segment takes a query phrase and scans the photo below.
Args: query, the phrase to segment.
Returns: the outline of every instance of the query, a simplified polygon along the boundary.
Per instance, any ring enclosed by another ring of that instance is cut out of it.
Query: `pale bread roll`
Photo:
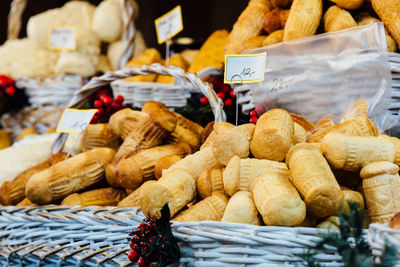
[[[197,221],[220,221],[223,215],[227,205],[228,199],[222,193],[216,192],[213,195],[202,200],[189,208],[178,215],[172,220],[182,222]]]
[[[163,170],[166,170],[174,164],[183,159],[183,157],[178,155],[167,155],[157,160],[154,166],[154,173],[155,177],[158,181],[159,178],[161,178]]]
[[[359,208],[360,210],[364,210],[364,199],[362,194],[356,191],[350,189],[344,186],[340,186],[341,190],[343,194],[344,198],[343,197],[342,209],[347,210],[345,209],[349,210],[349,207],[348,202],[355,202],[359,204]]]
[[[242,223],[256,225],[261,225],[261,222],[259,218],[257,209],[254,203],[252,195],[250,192],[243,191],[239,191],[232,196],[229,200],[228,204],[221,220],[223,222]]]
[[[361,170],[360,175],[363,179],[363,190],[367,206],[372,223],[387,223],[396,213],[400,211],[400,193],[399,195],[400,185],[399,166],[393,163],[385,161],[380,161],[376,162],[373,162],[367,165]]]
[[[294,146],[289,152],[286,158],[286,163],[289,168],[291,175],[293,184],[302,196],[307,206],[307,210],[313,215],[320,218],[336,214],[340,203],[343,203],[343,194],[327,162],[319,149],[312,145],[306,143],[302,143]]]
[[[138,188],[132,192],[118,203],[118,207],[140,207],[141,191],[142,189],[151,184],[157,182],[154,180],[149,180],[144,183]]]
[[[75,51],[63,51],[60,55],[55,67],[54,72],[56,74],[77,74],[83,76],[91,76],[95,74],[97,62],[93,62],[91,57],[83,52]]]
[[[357,101],[347,109],[345,113],[342,117],[340,121],[342,124],[342,122],[357,118],[359,116],[367,116],[368,109],[368,105],[365,100],[361,100]]]
[[[122,28],[121,8],[118,0],[105,0],[100,3],[96,8],[93,15],[92,24],[92,28],[95,33],[100,40],[106,42],[112,42],[118,39],[121,34]]]
[[[240,51],[242,53],[248,50],[249,50],[261,47],[263,46],[263,42],[267,36],[265,35],[259,35],[250,38],[244,43]]]
[[[226,130],[234,128],[235,126],[227,122],[219,122],[214,124],[213,125],[213,131],[208,135],[206,139],[203,143],[200,148],[200,150],[205,148],[208,147],[212,146],[213,143],[216,136],[217,132],[221,132]]]
[[[149,119],[149,115],[145,112],[133,110],[129,108],[124,109],[120,110],[115,113],[110,117],[109,121],[109,125],[113,133],[123,139],[124,139],[142,123],[142,121]]]
[[[395,149],[395,155],[394,160],[393,162],[398,165],[400,165],[400,139],[396,137],[392,137],[387,135],[382,135],[384,134],[378,136],[378,138],[384,139],[389,141],[394,145]]]
[[[211,196],[213,192],[219,192],[224,193],[223,179],[222,177],[223,169],[215,169],[211,170],[204,170],[199,177],[196,184],[197,184],[197,191],[201,199]]]
[[[296,123],[300,126],[304,128],[307,131],[305,132],[310,132],[316,129],[316,125],[315,125],[311,122],[302,116],[299,115],[294,113],[289,113],[294,123]]]
[[[108,123],[98,123],[94,124],[90,124],[86,127],[81,136],[80,140],[80,144],[82,151],[87,151],[92,149],[96,147],[107,147],[111,148],[115,150],[118,149],[119,145],[118,137],[112,133]]]
[[[152,216],[160,216],[160,211],[167,202],[172,216],[173,216],[181,209],[194,199],[196,195],[196,183],[194,178],[187,170],[176,168],[163,175],[157,182],[149,184],[149,185],[141,189],[140,207],[144,214]]]
[[[307,137],[307,133],[305,129],[301,126],[298,124],[294,122],[294,133],[292,137],[292,140],[294,144],[301,143],[305,142]]]
[[[249,191],[250,187],[257,177],[261,175],[266,173],[271,174],[277,174],[285,176],[289,176],[289,171],[285,164],[280,162],[273,161],[267,160],[251,159],[249,158],[245,159],[241,159],[237,156],[234,156],[229,162],[225,169],[223,173],[223,182],[225,191],[231,196],[235,194],[238,191]]]
[[[294,130],[293,120],[288,112],[282,109],[273,109],[263,114],[259,119],[258,119],[252,140],[251,139],[250,147],[252,154],[259,159],[266,159],[280,161],[284,159],[292,143],[292,137]]]
[[[283,40],[283,38],[284,30],[278,30],[273,32],[265,38],[262,45],[265,46],[267,46],[282,42]]]
[[[263,174],[257,178],[250,188],[254,198],[254,202],[266,225],[272,225],[293,226],[302,223],[306,215],[306,206],[300,197],[298,192],[289,180],[290,176]]]
[[[349,12],[337,6],[331,6],[326,12],[323,18],[325,31],[328,32],[337,31],[349,28],[356,27],[357,23]]]
[[[378,15],[382,21],[385,25],[388,31],[393,38],[397,44],[400,50],[400,22],[399,18],[400,14],[400,0],[372,0],[371,2],[374,10]]]
[[[377,161],[388,161],[393,162],[395,157],[395,147],[390,141],[372,136],[349,136],[339,133],[329,133],[322,139],[321,144],[322,151],[327,160],[334,168],[347,170],[350,171],[357,171],[369,163]]]

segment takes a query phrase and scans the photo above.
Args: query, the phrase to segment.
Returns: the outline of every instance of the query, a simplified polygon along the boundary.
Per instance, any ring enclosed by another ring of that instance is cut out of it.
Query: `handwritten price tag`
[[[253,54],[225,55],[225,62],[224,83],[250,83],[259,82],[264,80],[264,76],[266,60],[266,52],[258,54]]]
[[[75,30],[71,27],[55,27],[50,30],[48,44],[50,49],[59,50],[75,50],[76,48]]]
[[[179,5],[167,13],[160,17],[155,20],[155,25],[157,34],[158,44],[163,44],[166,40],[170,39],[176,35],[183,30],[183,23],[182,19],[181,6]]]
[[[78,132],[84,130],[90,122],[92,118],[95,114],[97,111],[97,109],[90,109],[86,110],[76,109],[66,109],[62,115],[57,128],[57,132],[65,133],[69,133]]]

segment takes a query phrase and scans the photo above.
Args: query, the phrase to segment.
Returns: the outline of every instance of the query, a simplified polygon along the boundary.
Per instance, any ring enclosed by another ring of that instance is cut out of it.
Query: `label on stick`
[[[225,55],[225,62],[224,83],[250,83],[259,82],[264,80],[265,67],[266,61],[266,52],[262,53],[256,54],[241,54]]]
[[[66,133],[70,133],[77,132],[84,130],[89,124],[92,118],[95,114],[97,111],[97,109],[74,109],[70,108],[72,109],[66,109],[63,113],[58,124],[56,132]]]
[[[155,25],[157,34],[158,44],[163,44],[166,40],[170,39],[176,35],[183,30],[183,23],[182,19],[181,6],[179,5],[167,13],[160,17],[155,20]]]
[[[50,29],[48,44],[50,49],[59,50],[65,50],[69,51],[74,50],[76,49],[76,45],[75,32],[74,28],[70,27],[55,27]]]

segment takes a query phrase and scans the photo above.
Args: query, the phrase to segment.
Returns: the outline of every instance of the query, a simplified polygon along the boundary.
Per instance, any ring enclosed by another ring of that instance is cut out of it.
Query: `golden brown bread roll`
[[[122,208],[123,207],[140,207],[141,191],[142,189],[151,184],[157,182],[154,180],[151,180],[144,182],[141,186],[132,192],[118,203],[118,207]]]
[[[286,154],[289,150],[292,143],[292,137],[294,130],[293,120],[288,112],[282,109],[272,109],[261,116],[257,121],[253,137],[250,144],[251,153],[258,159],[265,159],[281,161],[285,158]]]
[[[263,46],[267,46],[282,42],[283,40],[283,38],[284,30],[278,30],[272,33],[264,39],[263,44]]]
[[[245,159],[241,159],[237,156],[234,156],[229,162],[225,169],[223,173],[223,182],[225,191],[231,196],[235,194],[238,191],[249,191],[250,187],[257,177],[263,174],[276,174],[284,176],[289,176],[289,171],[284,163],[268,160],[251,159],[249,158]]]
[[[330,0],[338,5],[339,7],[350,10],[354,10],[360,8],[364,2],[364,0]]]
[[[269,0],[250,0],[248,5],[245,9],[241,14],[238,19],[233,26],[233,28],[228,37],[226,43],[224,50],[224,54],[235,54],[239,53],[245,41],[254,36],[257,36],[261,32],[263,24],[263,17],[271,8]]]
[[[38,204],[47,204],[65,197],[71,194],[82,190],[98,182],[104,178],[105,167],[112,159],[114,157],[115,151],[109,148],[95,148],[87,152],[84,152],[64,161],[58,163],[41,172],[35,174],[27,181],[25,193],[28,199],[32,202]]]
[[[219,192],[224,193],[223,179],[222,177],[223,169],[215,169],[211,170],[204,170],[199,177],[196,183],[197,189],[197,191],[201,199],[211,196],[213,192]]]
[[[349,210],[350,209],[348,203],[349,202],[355,202],[359,204],[359,208],[360,210],[364,210],[364,199],[362,194],[356,191],[350,189],[344,186],[340,186],[341,190],[343,194],[344,198],[343,197],[342,209],[347,210],[345,209]]]
[[[104,188],[92,190],[81,193],[75,193],[70,195],[63,199],[60,205],[64,205],[95,206],[116,206],[125,196],[125,191],[121,189],[115,189],[110,187],[108,188]]]
[[[112,133],[108,123],[98,123],[96,124],[89,124],[83,132],[80,141],[80,146],[82,149],[82,151],[87,151],[96,147],[107,147],[111,148],[115,150],[118,149],[119,145],[118,137]]]
[[[307,133],[305,129],[301,126],[298,124],[294,122],[294,133],[292,137],[292,140],[294,144],[301,143],[305,142],[307,137]]]
[[[24,128],[20,133],[17,138],[17,141],[19,141],[23,139],[25,137],[29,135],[38,134],[36,130],[33,128]]]
[[[11,143],[11,138],[7,131],[3,130],[5,129],[0,129],[0,150],[5,148],[11,146],[12,142]]]
[[[257,35],[259,36],[254,36],[250,38],[246,41],[244,43],[240,51],[242,53],[248,50],[249,50],[261,47],[263,46],[263,42],[267,36],[265,35]]]
[[[195,198],[196,194],[196,182],[192,175],[187,170],[176,168],[163,175],[157,182],[149,184],[149,185],[141,189],[140,196],[141,194],[140,206],[143,213],[152,216],[160,216],[159,213],[164,204],[168,203],[171,215],[173,216]]]
[[[356,101],[353,105],[350,106],[342,117],[340,121],[341,123],[343,122],[357,118],[359,116],[367,116],[368,106],[368,105],[365,100],[358,100],[360,101]]]
[[[339,227],[340,221],[338,216],[330,216],[323,221],[324,222],[319,223],[316,227],[318,228],[332,230],[339,230]]]
[[[399,195],[400,185],[399,166],[393,163],[385,161],[381,161],[377,162],[373,162],[367,165],[361,170],[360,175],[363,179],[363,189],[369,214],[373,223],[387,223],[393,215],[400,211],[400,193]]]
[[[387,135],[382,134],[378,136],[378,138],[383,139],[389,141],[394,145],[395,151],[395,155],[394,160],[393,162],[398,165],[400,165],[400,139],[396,137],[392,137]]]
[[[336,214],[339,206],[343,201],[343,194],[326,160],[319,149],[312,145],[307,143],[303,143],[293,146],[287,155],[286,162],[291,174],[293,184],[303,198],[307,206],[307,210],[313,215],[320,218]]]
[[[306,206],[300,197],[297,191],[290,181],[290,176],[279,175],[263,174],[257,178],[250,188],[254,198],[254,202],[266,225],[274,225],[293,226],[302,223],[306,215]]]
[[[211,122],[210,121],[202,131],[200,135],[201,137],[201,143],[203,144],[214,129],[214,121]]]
[[[181,68],[186,71],[188,67],[187,63],[181,55],[180,53],[175,53],[169,57],[169,66],[176,66]],[[156,81],[156,82],[161,83],[174,83],[174,77],[165,75],[158,75]]]
[[[309,213],[307,211],[306,216],[302,223],[301,223],[295,226],[300,227],[314,227],[316,226],[317,218]]]
[[[314,35],[319,25],[322,13],[322,0],[294,0],[290,10],[289,16],[286,23],[284,31],[284,35],[283,40],[288,41]]]
[[[357,24],[350,13],[347,11],[337,6],[331,6],[326,12],[323,17],[325,31],[328,32],[337,31],[357,26]]]
[[[372,5],[374,10],[378,15],[386,27],[391,36],[395,40],[400,50],[400,19],[399,21],[400,13],[400,0],[372,0]]]
[[[154,175],[157,180],[162,176],[162,174],[163,170],[167,170],[169,168],[174,164],[183,159],[183,157],[179,155],[167,155],[157,160],[154,166]]]
[[[334,168],[347,170],[350,171],[358,171],[364,166],[372,162],[379,161],[388,161],[393,162],[395,157],[395,147],[390,141],[375,137],[361,136],[349,136],[339,133],[330,133],[325,136],[321,142],[321,148],[324,155],[329,162]]]
[[[387,47],[388,52],[396,52],[397,50],[397,45],[393,38],[390,35],[385,26],[385,31]],[[378,19],[370,16],[363,16],[358,22],[358,26],[367,25],[377,22],[381,22]]]
[[[297,114],[291,113],[289,113],[293,121],[302,127],[308,132],[309,132],[313,131],[316,127],[313,123],[309,121],[305,118]]]
[[[220,221],[223,215],[227,205],[228,200],[223,194],[219,192],[215,192],[212,196],[205,198],[181,213],[174,218],[173,221],[185,222],[194,221]]]
[[[60,152],[51,156],[50,158],[24,171],[17,176],[10,182],[4,182],[0,189],[0,202],[4,205],[14,205],[21,201],[25,198],[25,187],[27,182],[31,176],[46,169],[51,166],[66,159],[67,155],[68,154]]]
[[[229,200],[222,218],[221,221],[223,222],[242,223],[256,225],[261,225],[261,222],[258,213],[257,209],[254,203],[252,193],[245,191],[239,191],[232,196]]]
[[[177,123],[175,129],[168,138],[167,142],[172,143],[179,143],[184,142],[190,144],[193,148],[197,150],[200,144],[201,140],[201,136],[200,136],[203,129],[200,125],[188,119],[177,113],[174,113],[177,119]]]
[[[269,12],[264,16],[263,27],[264,31],[265,31],[270,34],[276,31],[284,28],[288,17],[289,15],[290,10],[288,8],[287,10],[276,8]]]
[[[154,168],[156,161],[165,156],[172,155],[178,155],[183,157],[192,152],[191,146],[185,143],[181,143],[179,144],[173,144],[153,147],[139,152],[127,158],[121,160],[116,167],[115,175],[111,177],[106,177],[108,183],[114,187],[120,187],[135,190],[146,180],[154,178]]]
[[[24,198],[23,200],[16,204],[16,206],[35,206],[35,204],[30,201],[28,200],[30,199]]]
[[[320,128],[325,128],[335,125],[335,124],[331,118],[324,117],[320,119],[316,124],[316,128],[322,129]]]
[[[279,8],[287,8],[292,4],[293,0],[271,0],[271,3],[274,7]]]
[[[115,113],[110,117],[109,121],[109,125],[113,133],[123,139],[124,139],[133,131],[138,127],[143,120],[146,120],[150,117],[147,113],[130,109],[131,108],[125,108]]]

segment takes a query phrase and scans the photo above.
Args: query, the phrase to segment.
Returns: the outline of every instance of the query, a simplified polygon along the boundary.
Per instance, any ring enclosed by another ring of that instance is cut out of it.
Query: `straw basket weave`
[[[400,259],[400,231],[395,229],[389,228],[387,224],[374,223],[370,225],[368,236],[368,241],[373,251],[374,255],[381,256],[383,252],[386,245],[392,245],[396,248],[397,254],[397,258]],[[396,266],[400,266],[399,260]]]

